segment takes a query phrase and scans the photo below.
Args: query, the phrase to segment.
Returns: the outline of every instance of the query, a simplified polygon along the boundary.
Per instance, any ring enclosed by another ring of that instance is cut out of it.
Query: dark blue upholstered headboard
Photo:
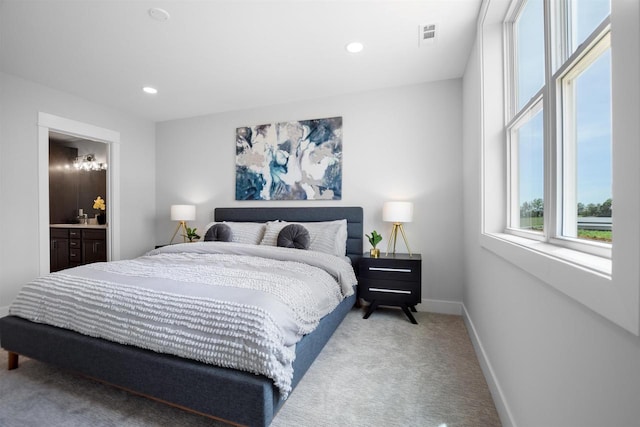
[[[262,208],[245,207],[241,208],[216,208],[214,212],[214,221],[263,222],[279,220],[295,222],[306,222],[329,221],[340,219],[346,219],[348,229],[347,254],[357,272],[358,261],[362,257],[363,245],[363,211],[361,207],[268,207]]]

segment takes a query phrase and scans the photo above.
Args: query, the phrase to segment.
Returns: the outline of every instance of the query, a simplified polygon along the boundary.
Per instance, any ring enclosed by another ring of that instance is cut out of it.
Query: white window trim
[[[635,335],[640,335],[640,221],[636,218],[640,208],[640,168],[640,146],[637,142],[640,134],[640,68],[640,31],[638,21],[640,14],[640,2],[612,2],[611,18],[612,74],[613,192],[616,198],[615,224],[617,229],[625,232],[615,234],[615,246],[610,259],[543,242],[539,242],[504,233],[506,221],[506,167],[504,119],[506,113],[504,83],[504,46],[505,28],[503,24],[508,5],[501,1],[485,0],[486,4],[478,26],[478,36],[481,70],[481,194],[482,206],[480,243],[485,248]]]

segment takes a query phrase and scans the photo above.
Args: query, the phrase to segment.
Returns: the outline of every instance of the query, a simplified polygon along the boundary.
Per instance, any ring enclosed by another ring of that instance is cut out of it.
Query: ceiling
[[[170,1],[74,0],[0,0],[0,70],[36,82],[155,121],[160,121],[271,105],[376,89],[461,77],[475,36],[476,20],[481,0],[364,1],[329,0],[250,1],[246,0]],[[437,24],[434,43],[419,46],[419,26],[423,24]],[[166,9],[171,19],[159,21],[150,18],[149,8]],[[344,45],[355,40],[365,44],[360,54],[348,54]],[[143,93],[142,86],[153,86],[159,90],[155,96]]]

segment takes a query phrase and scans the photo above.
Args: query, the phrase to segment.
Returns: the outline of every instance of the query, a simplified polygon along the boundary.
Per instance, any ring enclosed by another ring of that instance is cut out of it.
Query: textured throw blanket
[[[264,375],[272,379],[284,397],[290,393],[296,344],[303,335],[313,331],[322,317],[332,311],[343,298],[351,294],[356,281],[351,265],[346,260],[318,252],[230,243],[206,242],[165,247],[133,260],[91,264],[47,275],[34,281],[23,288],[10,308],[10,314],[30,320],[76,331],[83,334],[216,365]]]

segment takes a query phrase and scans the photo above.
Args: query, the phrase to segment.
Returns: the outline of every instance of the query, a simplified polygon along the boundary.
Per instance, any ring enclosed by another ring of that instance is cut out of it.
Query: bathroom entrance
[[[106,221],[107,195],[107,162],[108,144],[94,141],[78,137],[49,131],[49,197],[50,271],[52,272],[95,262],[107,262],[107,233],[108,225]]]
[[[43,112],[38,112],[39,220],[40,275],[89,262],[120,260],[120,203],[119,188],[120,132]],[[72,168],[78,170],[75,181],[70,173],[63,173],[63,169],[68,172]],[[64,160],[54,161],[56,154]],[[80,169],[90,174],[81,175]],[[104,225],[100,213],[104,212]],[[54,157],[50,158],[50,148]]]

